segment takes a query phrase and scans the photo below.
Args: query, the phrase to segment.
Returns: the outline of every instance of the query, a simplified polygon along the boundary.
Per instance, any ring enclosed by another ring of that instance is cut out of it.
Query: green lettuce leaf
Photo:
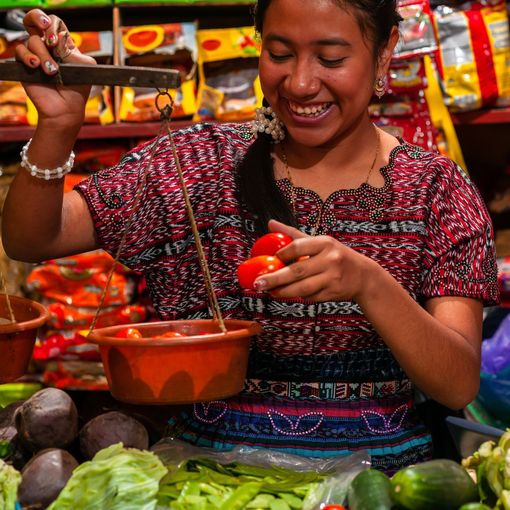
[[[150,452],[129,448],[125,448],[119,443],[99,451],[92,460],[82,464],[75,469],[70,479],[55,501],[50,506],[47,510],[154,510],[156,506],[156,497],[159,487],[159,482],[168,471],[156,455]]]
[[[21,482],[21,474],[11,466],[0,460],[0,508],[3,510],[14,510],[16,505],[17,493],[19,485]]]

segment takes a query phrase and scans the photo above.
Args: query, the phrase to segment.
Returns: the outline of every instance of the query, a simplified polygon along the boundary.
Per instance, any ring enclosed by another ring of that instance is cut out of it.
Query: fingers
[[[280,222],[276,220],[270,220],[268,223],[268,227],[271,232],[279,232],[288,235],[294,239],[305,237],[309,237],[308,235],[295,228]]]
[[[43,36],[45,31],[50,27],[51,23],[50,16],[46,15],[42,10],[38,9],[31,9],[25,16],[23,20],[24,25],[29,35],[36,35]]]
[[[29,67],[34,68],[41,66],[46,74],[50,75],[55,74],[58,70],[58,65],[40,36],[36,35],[31,35],[27,41],[26,46],[22,45],[18,45],[16,48],[16,59],[22,62]]]
[[[82,54],[76,46],[64,22],[55,15],[47,15],[39,9],[33,9],[25,16],[24,22],[30,35],[25,45],[19,45],[16,49],[16,59],[22,62],[29,67],[34,68],[41,66],[46,74],[52,75],[58,72],[58,62],[70,62],[92,64],[96,63],[92,57]]]

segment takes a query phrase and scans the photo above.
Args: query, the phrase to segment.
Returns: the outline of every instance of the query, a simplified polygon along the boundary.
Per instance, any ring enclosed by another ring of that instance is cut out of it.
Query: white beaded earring
[[[257,136],[263,133],[271,136],[274,143],[279,143],[285,139],[285,132],[283,123],[278,118],[270,106],[263,106],[260,108],[256,109],[255,118],[252,122],[252,127],[253,133]]]
[[[387,80],[386,76],[382,77],[378,77],[375,82],[374,87],[374,92],[376,96],[380,99],[383,97],[387,90]]]

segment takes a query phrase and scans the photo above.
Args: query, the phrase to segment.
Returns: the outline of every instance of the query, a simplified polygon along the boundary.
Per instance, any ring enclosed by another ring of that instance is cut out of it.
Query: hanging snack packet
[[[169,91],[174,101],[173,118],[185,117],[193,115],[196,109],[195,93],[196,91],[195,80],[197,56],[196,31],[196,24],[191,22],[169,24],[122,27],[121,61],[127,65],[175,69],[179,71],[181,76],[181,86],[176,90]],[[155,105],[155,100],[158,93],[154,88],[123,87],[119,116],[120,120],[125,121],[143,122],[159,120],[160,114]]]
[[[437,50],[438,44],[432,20],[432,13],[429,0],[401,0],[398,5],[398,9],[399,13],[403,19],[400,25],[400,32],[401,36],[394,53],[394,58],[407,58],[430,53]]]
[[[508,18],[505,1],[499,1],[493,5],[486,5],[479,2],[471,2],[468,9],[463,11],[445,6],[439,6],[435,11],[435,20],[440,41],[440,47],[437,55],[444,91],[446,104],[454,111],[468,111],[490,106],[510,104],[510,98],[510,48],[508,30]]]
[[[199,83],[197,112],[195,116],[196,121],[213,119],[227,121],[241,121],[253,118],[256,108],[261,105],[262,95],[258,79],[258,58],[260,50],[260,46],[255,37],[254,27],[243,27],[240,28],[198,30]]]

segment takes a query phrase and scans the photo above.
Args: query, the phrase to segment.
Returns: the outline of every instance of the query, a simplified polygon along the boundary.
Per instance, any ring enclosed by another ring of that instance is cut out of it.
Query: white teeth
[[[314,117],[312,116],[317,116],[324,111],[330,106],[330,103],[323,103],[323,104],[310,107],[303,107],[296,105],[290,104],[290,107],[293,112],[299,115],[304,115]]]

